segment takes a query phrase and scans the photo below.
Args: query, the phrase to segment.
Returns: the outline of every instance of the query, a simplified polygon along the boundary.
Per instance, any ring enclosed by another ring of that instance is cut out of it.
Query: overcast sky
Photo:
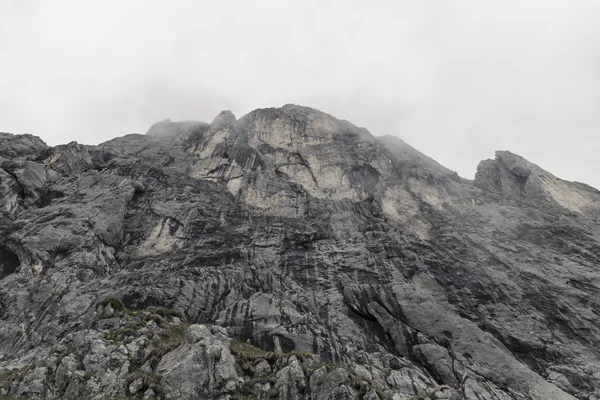
[[[222,109],[231,109],[238,118],[253,109],[295,103],[314,107],[369,129],[376,136],[392,133],[466,178],[473,178],[479,160],[494,157],[494,150],[505,149],[523,156],[560,177],[600,186],[600,0],[410,0],[372,1],[280,0],[267,1],[37,0],[0,0],[0,131],[36,134],[52,145],[74,141],[92,145],[130,132],[144,133],[151,124],[162,119],[211,121]]]

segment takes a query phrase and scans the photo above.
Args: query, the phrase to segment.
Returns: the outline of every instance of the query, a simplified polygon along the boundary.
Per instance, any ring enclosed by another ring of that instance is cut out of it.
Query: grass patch
[[[254,377],[244,383],[244,386],[240,390],[240,395],[245,397],[241,397],[243,398],[254,399],[259,398],[264,398],[264,392],[260,391],[259,393],[255,392],[254,387],[257,383],[261,385],[267,383],[271,384],[271,389],[274,389],[275,384],[277,381],[276,373],[270,373],[270,374],[258,377]],[[278,394],[277,390],[274,394]],[[268,395],[272,398],[273,396]]]
[[[118,341],[125,341],[126,338],[130,336],[136,336],[139,329],[140,329],[148,324],[145,320],[136,320],[133,324],[125,326],[121,328],[112,330],[105,335],[105,339],[115,342]]]
[[[113,297],[107,297],[99,302],[98,305],[106,306],[109,305],[116,310],[124,313],[125,321],[125,325],[111,330],[105,335],[105,339],[114,342],[123,341],[130,336],[134,337],[138,335],[139,330],[148,325],[149,322],[154,321],[158,326],[167,330],[169,332],[161,332],[159,336],[164,334],[169,336],[176,335],[178,329],[187,331],[187,325],[183,328],[175,328],[179,325],[169,323],[171,318],[177,318],[184,321],[186,320],[185,316],[183,312],[165,307],[158,307],[152,306],[142,310],[132,310],[125,307],[121,301]]]
[[[310,352],[303,352],[295,350],[292,351],[287,353],[283,353],[283,355],[289,356],[293,355],[297,357],[301,362],[305,361],[307,359],[314,359],[314,354]]]
[[[182,344],[186,333],[190,325],[168,325],[163,327],[159,334],[154,336],[151,342],[152,347],[161,351],[164,351],[164,354],[172,350]]]
[[[310,367],[310,372],[316,371],[322,367],[326,368],[327,373],[329,373],[338,368],[342,368],[347,369],[347,367],[343,364],[331,362],[316,362]]]
[[[143,393],[149,389],[152,389],[155,393],[159,393],[161,390],[160,382],[161,383],[162,376],[158,374],[152,372],[148,372],[140,370],[136,370],[128,375],[127,380],[127,385],[128,387],[131,383],[140,378],[142,379],[142,387],[139,392]]]
[[[128,318],[138,316],[147,322],[153,320],[159,325],[166,324],[168,319],[176,317],[183,321],[187,320],[186,319],[185,315],[182,311],[162,306],[150,306],[143,310],[133,310],[126,308],[122,302],[118,299],[113,297],[108,297],[101,300],[98,304],[104,307],[110,305],[114,310],[122,312],[128,315]]]
[[[230,343],[230,350],[233,355],[242,360],[247,360],[252,361],[260,359],[265,359],[271,364],[284,357],[295,356],[301,361],[303,361],[308,358],[314,358],[314,354],[307,352],[302,352],[294,350],[286,353],[268,352],[240,340],[233,339]]]
[[[182,320],[185,320],[185,316],[183,312],[182,311],[169,308],[160,306],[154,307],[156,306],[146,307],[146,311],[150,313],[156,314],[164,318],[175,317],[176,317]]]
[[[157,366],[163,356],[181,345],[190,325],[184,324],[182,325],[169,325],[163,326],[160,332],[152,338],[149,345],[151,350],[148,358],[153,369]]]
[[[233,355],[243,359],[251,359],[265,358],[268,352],[244,342],[237,340],[233,339],[230,343],[230,349]]]
[[[125,307],[123,303],[118,299],[113,297],[107,297],[100,301],[99,305],[105,307],[109,304],[114,310],[119,311],[124,311]]]
[[[251,388],[255,385],[258,384],[262,384],[269,383],[273,385],[277,382],[276,372],[274,372],[266,375],[258,376],[252,378],[247,382],[246,383],[247,386]]]
[[[0,388],[6,389],[10,389],[12,385],[13,381],[17,380],[18,381],[22,378],[25,373],[29,370],[30,366],[27,366],[20,369],[11,370],[0,374]],[[1,398],[0,396],[0,400],[2,400]]]

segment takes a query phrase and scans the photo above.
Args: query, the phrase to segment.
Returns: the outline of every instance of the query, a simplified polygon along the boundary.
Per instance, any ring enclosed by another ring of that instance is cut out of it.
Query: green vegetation
[[[0,373],[0,388],[10,389],[12,382],[16,380],[20,380],[24,374],[28,371],[30,367],[25,367],[18,370],[13,370]],[[2,400],[1,396],[0,400]]]
[[[186,333],[189,327],[188,323],[181,325],[165,325],[158,334],[154,336],[150,342],[150,353],[147,359],[149,359],[151,367],[155,368],[158,364],[163,356],[172,350],[180,346],[183,342]]]
[[[165,307],[160,306],[154,307],[155,306],[151,306],[146,308],[146,311],[151,313],[156,314],[164,318],[172,317],[176,317],[182,320],[185,320],[185,316],[183,312],[181,311]]]
[[[148,389],[152,389],[155,393],[161,393],[161,388],[160,384],[162,377],[161,375],[152,372],[148,372],[140,370],[136,370],[128,375],[127,380],[128,387],[131,383],[140,378],[142,379],[142,387],[140,391],[142,393],[148,390]]]
[[[255,375],[255,366],[262,360],[268,361],[271,366],[281,360],[295,355],[301,362],[310,359],[314,359],[314,354],[307,352],[293,351],[285,353],[272,352],[268,352],[244,342],[237,340],[231,340],[230,345],[230,351],[239,362],[245,374],[251,377],[244,385],[241,390],[241,394],[236,397],[236,399],[252,399],[257,398],[258,394],[253,392],[256,384],[263,385],[269,383],[271,386],[265,397],[273,399],[278,398],[279,394],[275,386],[277,380],[275,371],[260,375]]]
[[[139,336],[139,330],[147,326],[151,321],[155,321],[160,329],[157,333],[155,329],[145,332],[150,338],[144,341],[143,345],[148,347],[149,351],[145,357],[133,359],[130,355],[132,373],[128,374],[128,385],[137,379],[142,378],[142,386],[140,394],[151,388],[158,396],[161,390],[160,383],[162,377],[156,373],[142,371],[139,367],[149,360],[152,368],[156,367],[162,356],[181,345],[190,325],[172,319],[186,320],[183,312],[165,307],[149,307],[143,310],[132,310],[127,308],[120,299],[112,297],[106,297],[98,302],[98,306],[105,307],[109,305],[116,311],[121,313],[121,326],[108,331],[104,339],[114,342],[120,342],[127,347],[130,339]],[[0,374],[0,389],[10,390],[15,381],[19,381],[27,371],[29,367],[20,370],[6,371]],[[134,399],[140,398],[139,394],[131,395],[109,396],[102,398],[107,400]],[[24,397],[0,394],[0,400],[19,400]],[[86,381],[92,377],[92,372],[87,371],[84,377]]]
[[[113,297],[107,297],[100,301],[99,305],[103,306],[104,307],[108,305],[110,305],[114,310],[119,311],[124,311],[125,309],[124,305],[120,300]]]
[[[176,317],[183,321],[186,321],[185,315],[182,311],[162,306],[150,306],[143,310],[132,310],[125,307],[121,300],[113,297],[108,297],[101,300],[97,305],[104,306],[110,305],[116,311],[124,312],[129,318],[137,316],[145,317],[146,320],[154,320],[159,325],[167,321],[168,319]]]
[[[304,361],[307,359],[314,359],[314,354],[309,352],[301,352],[296,350],[292,350],[292,351],[287,353],[283,353],[283,355],[289,356],[293,355],[297,357],[300,361]]]
[[[143,310],[133,310],[126,308],[120,300],[112,297],[108,297],[97,303],[103,306],[110,305],[114,309],[123,313],[129,323],[122,327],[112,330],[105,335],[105,339],[113,342],[122,341],[131,336],[137,336],[137,332],[142,328],[148,325],[149,321],[154,321],[159,327],[177,331],[177,329],[182,329],[187,330],[187,328],[172,328],[180,325],[170,324],[170,320],[175,317],[183,321],[187,319],[182,311],[163,307],[150,306]]]
[[[268,352],[244,342],[235,339],[231,341],[230,346],[231,353],[238,359],[248,361],[252,361],[260,359],[268,360],[271,365],[280,359],[280,358],[287,357],[294,355],[301,361],[309,358],[314,359],[314,355],[309,352],[302,352],[295,350],[286,353]]]
[[[149,340],[144,340],[143,345],[148,347],[149,351],[143,359],[133,359],[129,357],[132,369],[138,368],[148,360],[154,369],[165,354],[181,345],[189,327],[188,323],[182,323],[172,318],[187,321],[183,312],[165,307],[150,306],[142,310],[133,310],[126,308],[120,300],[110,297],[102,300],[97,304],[105,306],[109,304],[116,310],[123,312],[124,325],[109,331],[105,334],[105,339],[114,343],[119,342],[127,346],[131,339],[140,336],[140,330],[153,322],[161,329],[158,333],[153,329],[144,333],[149,336]],[[151,388],[156,391],[159,386],[156,382],[159,377],[137,370],[130,375],[143,378],[145,388]]]
[[[338,368],[341,368],[348,369],[346,365],[338,363],[330,362],[314,362],[310,369],[310,373],[311,372],[315,371],[325,366],[327,374]]]
[[[283,360],[293,355],[297,357],[302,363],[306,373],[311,374],[321,368],[325,368],[325,373],[321,378],[319,384],[333,371],[341,368],[347,371],[349,379],[349,384],[363,397],[371,388],[368,383],[358,378],[352,367],[345,364],[332,362],[321,362],[315,361],[315,355],[309,352],[292,351],[285,353],[269,352],[241,341],[237,340],[231,340],[230,345],[231,353],[237,358],[245,375],[250,377],[245,383],[241,391],[241,399],[246,399],[255,398],[257,394],[253,392],[257,383],[263,385],[267,383],[271,384],[271,388],[268,394],[272,398],[278,398],[278,393],[275,387],[277,366],[275,365],[278,361]],[[269,362],[273,368],[272,372],[262,375],[256,375],[255,371],[255,367],[261,360],[265,360]],[[378,394],[382,400],[391,400],[391,392],[384,392],[380,389]]]
[[[105,335],[105,339],[115,342],[119,341],[122,342],[128,337],[133,336],[137,336],[137,332],[142,328],[146,326],[148,322],[142,315],[134,320],[130,324],[125,326],[118,329],[114,329],[110,331]]]
[[[190,325],[184,324],[186,325],[167,325],[162,328],[158,335],[154,336],[151,342],[151,346],[156,349],[157,349],[165,354],[170,351],[182,344],[186,333]]]
[[[238,340],[233,339],[230,343],[230,349],[233,355],[239,358],[247,360],[252,360],[262,358],[266,358],[267,352],[259,348]]]
[[[252,378],[247,382],[246,383],[247,386],[252,387],[256,384],[262,384],[269,383],[273,385],[277,382],[277,380],[276,373],[269,373],[269,374],[258,376],[256,376]]]

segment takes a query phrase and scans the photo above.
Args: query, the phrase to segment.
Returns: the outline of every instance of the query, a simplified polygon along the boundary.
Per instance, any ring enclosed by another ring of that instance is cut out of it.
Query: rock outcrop
[[[600,191],[583,184],[564,181],[522,158],[504,150],[480,164],[474,181],[464,179],[394,137],[374,137],[366,130],[311,108],[287,105],[279,109],[258,109],[239,119],[224,110],[212,123],[163,121],[153,126],[146,135],[131,134],[93,147],[72,143],[51,148],[34,136],[0,134],[0,396],[38,398],[291,399],[462,399],[493,400],[600,399]]]

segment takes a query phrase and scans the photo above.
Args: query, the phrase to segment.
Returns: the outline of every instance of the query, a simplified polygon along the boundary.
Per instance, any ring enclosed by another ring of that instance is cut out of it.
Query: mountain
[[[35,136],[0,134],[0,398],[87,399],[119,398],[214,399],[472,399],[476,400],[543,399],[600,399],[600,192],[585,184],[564,181],[509,151],[498,151],[493,159],[480,162],[475,180],[464,179],[395,137],[373,137],[368,131],[311,108],[289,105],[280,108],[258,109],[238,119],[228,110],[219,114],[212,123],[163,121],[152,126],[146,135],[130,134],[93,147],[72,143],[51,148]]]

